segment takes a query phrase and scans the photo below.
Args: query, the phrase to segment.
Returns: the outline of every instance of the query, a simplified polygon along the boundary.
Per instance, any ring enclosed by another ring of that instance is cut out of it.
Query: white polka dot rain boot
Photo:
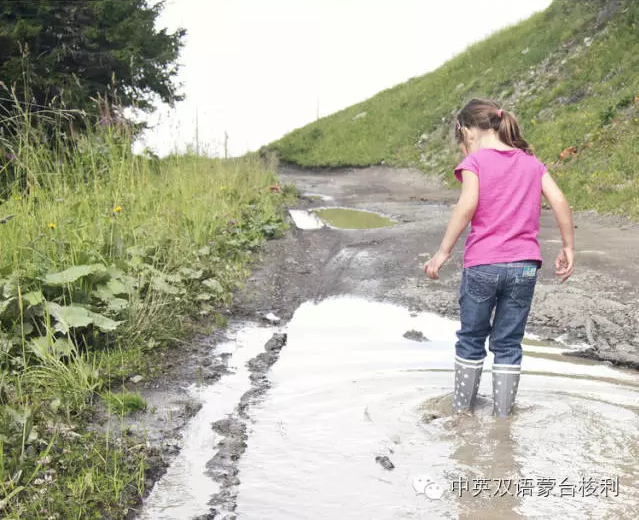
[[[494,405],[493,414],[498,417],[506,417],[512,414],[520,377],[520,365],[497,364],[493,364],[492,375],[493,373],[493,395]]]
[[[472,411],[474,407],[479,386],[482,371],[484,359],[478,360],[469,360],[456,356],[455,359],[455,381],[452,410],[453,415],[463,411]]]

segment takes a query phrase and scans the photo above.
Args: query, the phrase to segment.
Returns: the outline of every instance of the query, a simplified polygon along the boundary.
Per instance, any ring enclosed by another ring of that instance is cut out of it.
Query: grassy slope
[[[435,71],[382,92],[370,99],[290,133],[270,146],[284,160],[304,166],[362,166],[382,163],[398,166],[416,166],[428,174],[439,176],[453,184],[451,169],[460,158],[452,143],[453,117],[466,100],[476,96],[494,98],[519,117],[527,137],[534,145],[538,155],[554,173],[576,208],[623,213],[639,218],[639,183],[636,179],[639,147],[639,74],[639,3],[630,0],[614,2],[556,0],[548,9],[515,26],[505,29],[470,47]],[[577,153],[564,162],[559,160],[560,152],[574,145]]]

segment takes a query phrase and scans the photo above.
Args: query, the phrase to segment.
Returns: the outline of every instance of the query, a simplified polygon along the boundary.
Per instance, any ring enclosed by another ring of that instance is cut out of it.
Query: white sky
[[[316,119],[318,113],[322,117],[364,100],[385,89],[433,70],[471,44],[548,6],[551,0],[168,0],[159,24],[173,30],[180,25],[189,31],[180,60],[182,66],[178,79],[187,98],[172,110],[162,107],[149,120],[153,126],[136,149],[144,144],[162,155],[195,143],[195,118],[197,112],[200,148],[211,155],[223,155],[224,132],[228,133],[228,155],[242,155]]]

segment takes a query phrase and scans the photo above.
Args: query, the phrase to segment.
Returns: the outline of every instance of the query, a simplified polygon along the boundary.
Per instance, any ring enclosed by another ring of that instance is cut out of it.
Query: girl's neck
[[[497,135],[493,132],[494,133],[483,133],[479,136],[477,141],[476,150],[485,149],[494,149],[503,151],[514,150],[514,148],[507,145],[500,140]]]

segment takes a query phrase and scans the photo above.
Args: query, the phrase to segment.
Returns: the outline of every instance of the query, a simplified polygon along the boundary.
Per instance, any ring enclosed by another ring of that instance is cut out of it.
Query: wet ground
[[[508,421],[495,421],[491,415],[489,356],[480,390],[480,405],[475,416],[451,418],[452,360],[462,248],[461,243],[439,282],[428,281],[421,270],[428,254],[436,251],[456,195],[415,171],[380,168],[313,172],[282,168],[282,182],[292,182],[309,195],[296,210],[335,207],[375,211],[395,222],[390,226],[368,229],[339,229],[310,222],[269,244],[249,283],[237,296],[227,338],[197,351],[202,361],[215,367],[222,356],[227,372],[219,371],[209,383],[182,390],[203,407],[181,432],[181,451],[150,494],[140,518],[541,518],[633,518],[639,516],[639,472],[635,463],[639,454],[639,379],[636,372],[610,363],[639,367],[639,310],[634,289],[639,273],[634,246],[639,230],[631,224],[584,214],[577,216],[577,274],[565,285],[556,284],[550,267],[561,243],[550,213],[544,213],[540,240],[548,268],[542,270],[531,317],[516,414]],[[270,312],[283,320],[271,325],[262,318]]]

